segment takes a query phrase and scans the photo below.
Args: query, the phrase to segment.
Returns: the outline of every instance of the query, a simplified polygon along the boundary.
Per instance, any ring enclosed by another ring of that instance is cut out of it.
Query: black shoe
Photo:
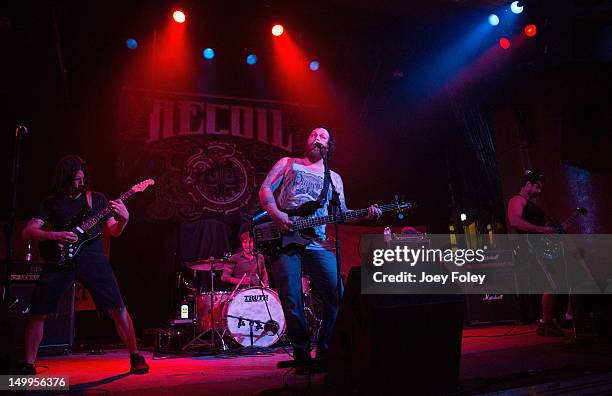
[[[328,363],[329,361],[327,357],[323,357],[319,358],[316,358],[313,362],[313,372],[316,373],[327,373],[328,371]]]
[[[297,348],[293,348],[293,355],[295,366],[294,373],[297,375],[307,375],[312,373],[312,364],[313,360],[311,356],[309,351]]]
[[[139,354],[130,354],[130,363],[131,367],[130,369],[130,373],[135,374],[145,374],[149,372],[149,367],[145,360],[143,356]]]
[[[36,375],[36,370],[34,365],[29,363],[24,362],[19,365],[17,374],[24,375]]]

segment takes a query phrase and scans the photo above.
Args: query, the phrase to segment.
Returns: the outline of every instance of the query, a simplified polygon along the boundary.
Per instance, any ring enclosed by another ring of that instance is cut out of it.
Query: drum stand
[[[215,318],[214,314],[215,306],[215,300],[214,279],[215,275],[213,270],[211,267],[210,271],[211,277],[211,290],[210,294],[211,302],[210,308],[211,325],[211,329],[202,331],[197,335],[189,342],[182,348],[183,351],[189,348],[190,346],[198,344],[199,345],[209,345],[203,342],[202,338],[209,330],[211,338],[209,346],[214,349],[215,343],[215,333],[219,338],[222,345],[222,350],[226,351],[228,348],[223,338],[223,334],[219,334],[215,327]],[[197,318],[194,318],[194,323],[197,323]]]
[[[264,329],[267,324],[255,319],[252,319],[243,317],[239,317],[231,315],[227,315],[227,317],[237,319],[238,321],[238,328],[239,328],[245,325],[245,321],[248,321],[249,323],[250,330],[249,334],[250,338],[250,347],[254,347],[254,334],[253,327],[255,324],[255,330],[260,330]]]

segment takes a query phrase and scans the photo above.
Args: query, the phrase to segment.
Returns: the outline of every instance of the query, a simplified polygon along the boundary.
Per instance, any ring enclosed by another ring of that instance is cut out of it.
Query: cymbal
[[[188,263],[186,265],[187,268],[200,271],[221,270],[225,268],[225,265],[230,264],[235,264],[235,261],[216,259],[208,259],[206,260],[200,260]]]

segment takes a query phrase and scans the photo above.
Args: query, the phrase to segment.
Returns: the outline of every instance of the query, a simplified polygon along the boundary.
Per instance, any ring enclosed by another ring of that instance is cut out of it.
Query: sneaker
[[[23,362],[19,365],[18,369],[18,373],[16,374],[25,375],[36,375],[36,370],[34,365],[29,363]]]
[[[540,322],[538,325],[537,333],[539,336],[552,337],[564,337],[565,335],[562,329],[555,324],[556,323],[550,322],[546,323]]]
[[[139,354],[130,354],[130,363],[131,367],[130,369],[130,373],[135,374],[145,374],[149,372],[149,367],[145,360],[143,356]]]

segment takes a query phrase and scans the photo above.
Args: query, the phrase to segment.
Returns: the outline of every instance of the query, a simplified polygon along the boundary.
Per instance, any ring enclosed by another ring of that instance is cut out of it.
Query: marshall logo
[[[483,297],[483,301],[490,301],[499,300],[503,300],[504,295],[502,294],[487,294]]]
[[[244,302],[251,302],[268,301],[268,295],[264,295],[259,294],[255,295],[248,295],[244,296]]]

